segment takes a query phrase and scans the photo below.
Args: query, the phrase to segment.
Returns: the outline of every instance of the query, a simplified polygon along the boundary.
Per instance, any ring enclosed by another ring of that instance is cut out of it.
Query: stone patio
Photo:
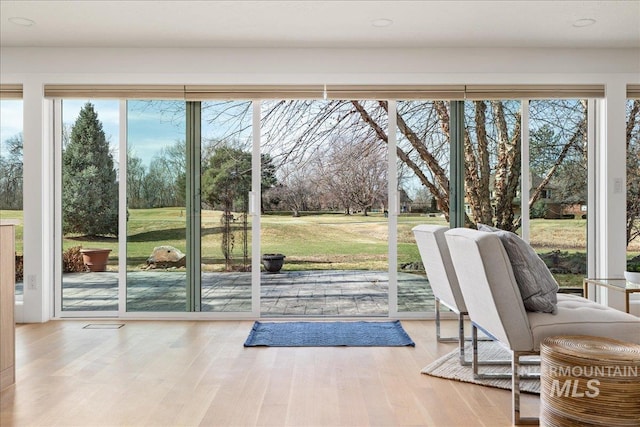
[[[261,272],[261,314],[266,317],[291,316],[386,316],[388,312],[388,273],[379,271],[353,271],[320,270],[316,271],[283,271],[276,274]],[[129,312],[184,312],[186,304],[186,271],[162,271],[129,272],[127,276],[127,304]],[[63,311],[117,311],[117,272],[103,272],[98,273],[75,273],[63,275]],[[202,278],[202,291],[201,300],[203,312],[249,312],[251,308],[251,273],[241,272],[225,273],[203,273]],[[422,275],[398,272],[398,311],[403,312],[434,312],[434,299],[426,278]]]

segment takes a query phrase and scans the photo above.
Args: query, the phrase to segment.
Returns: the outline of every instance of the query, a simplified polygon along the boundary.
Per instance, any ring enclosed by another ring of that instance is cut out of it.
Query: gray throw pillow
[[[557,313],[557,292],[559,287],[548,268],[542,260],[535,252],[531,246],[514,233],[498,229],[482,224],[477,224],[480,231],[494,232],[500,239],[510,260],[516,281],[526,310],[538,312]]]

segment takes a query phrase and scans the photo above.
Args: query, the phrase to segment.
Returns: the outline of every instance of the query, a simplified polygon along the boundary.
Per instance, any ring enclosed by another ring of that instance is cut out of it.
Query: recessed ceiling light
[[[596,24],[596,20],[592,18],[583,18],[575,21],[574,21],[572,25],[577,28],[586,27]]]
[[[16,25],[27,27],[29,27],[35,25],[35,21],[32,20],[27,18],[21,17],[9,17],[8,21]]]
[[[376,19],[371,22],[372,26],[380,28],[385,27],[391,26],[394,22],[390,19],[384,18],[378,18],[380,19]]]

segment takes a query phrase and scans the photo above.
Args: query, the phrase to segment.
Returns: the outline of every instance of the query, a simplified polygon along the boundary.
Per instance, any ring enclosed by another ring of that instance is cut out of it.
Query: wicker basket
[[[541,393],[540,426],[640,426],[640,345],[600,337],[586,336],[559,336],[545,339],[541,346]]]

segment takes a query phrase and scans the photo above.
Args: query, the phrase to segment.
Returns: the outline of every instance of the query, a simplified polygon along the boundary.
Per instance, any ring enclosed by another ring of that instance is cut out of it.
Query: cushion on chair
[[[634,316],[575,295],[565,294],[558,295],[557,314],[539,313],[531,312],[527,313],[533,337],[534,350],[539,351],[541,342],[547,337],[562,335],[586,335],[607,337],[633,343],[640,344],[640,319]],[[514,350],[528,350],[515,348]]]
[[[500,239],[509,257],[515,278],[521,294],[526,311],[556,313],[557,294],[559,287],[546,265],[531,246],[514,233],[498,229],[482,224],[478,224],[478,230],[495,233]]]

